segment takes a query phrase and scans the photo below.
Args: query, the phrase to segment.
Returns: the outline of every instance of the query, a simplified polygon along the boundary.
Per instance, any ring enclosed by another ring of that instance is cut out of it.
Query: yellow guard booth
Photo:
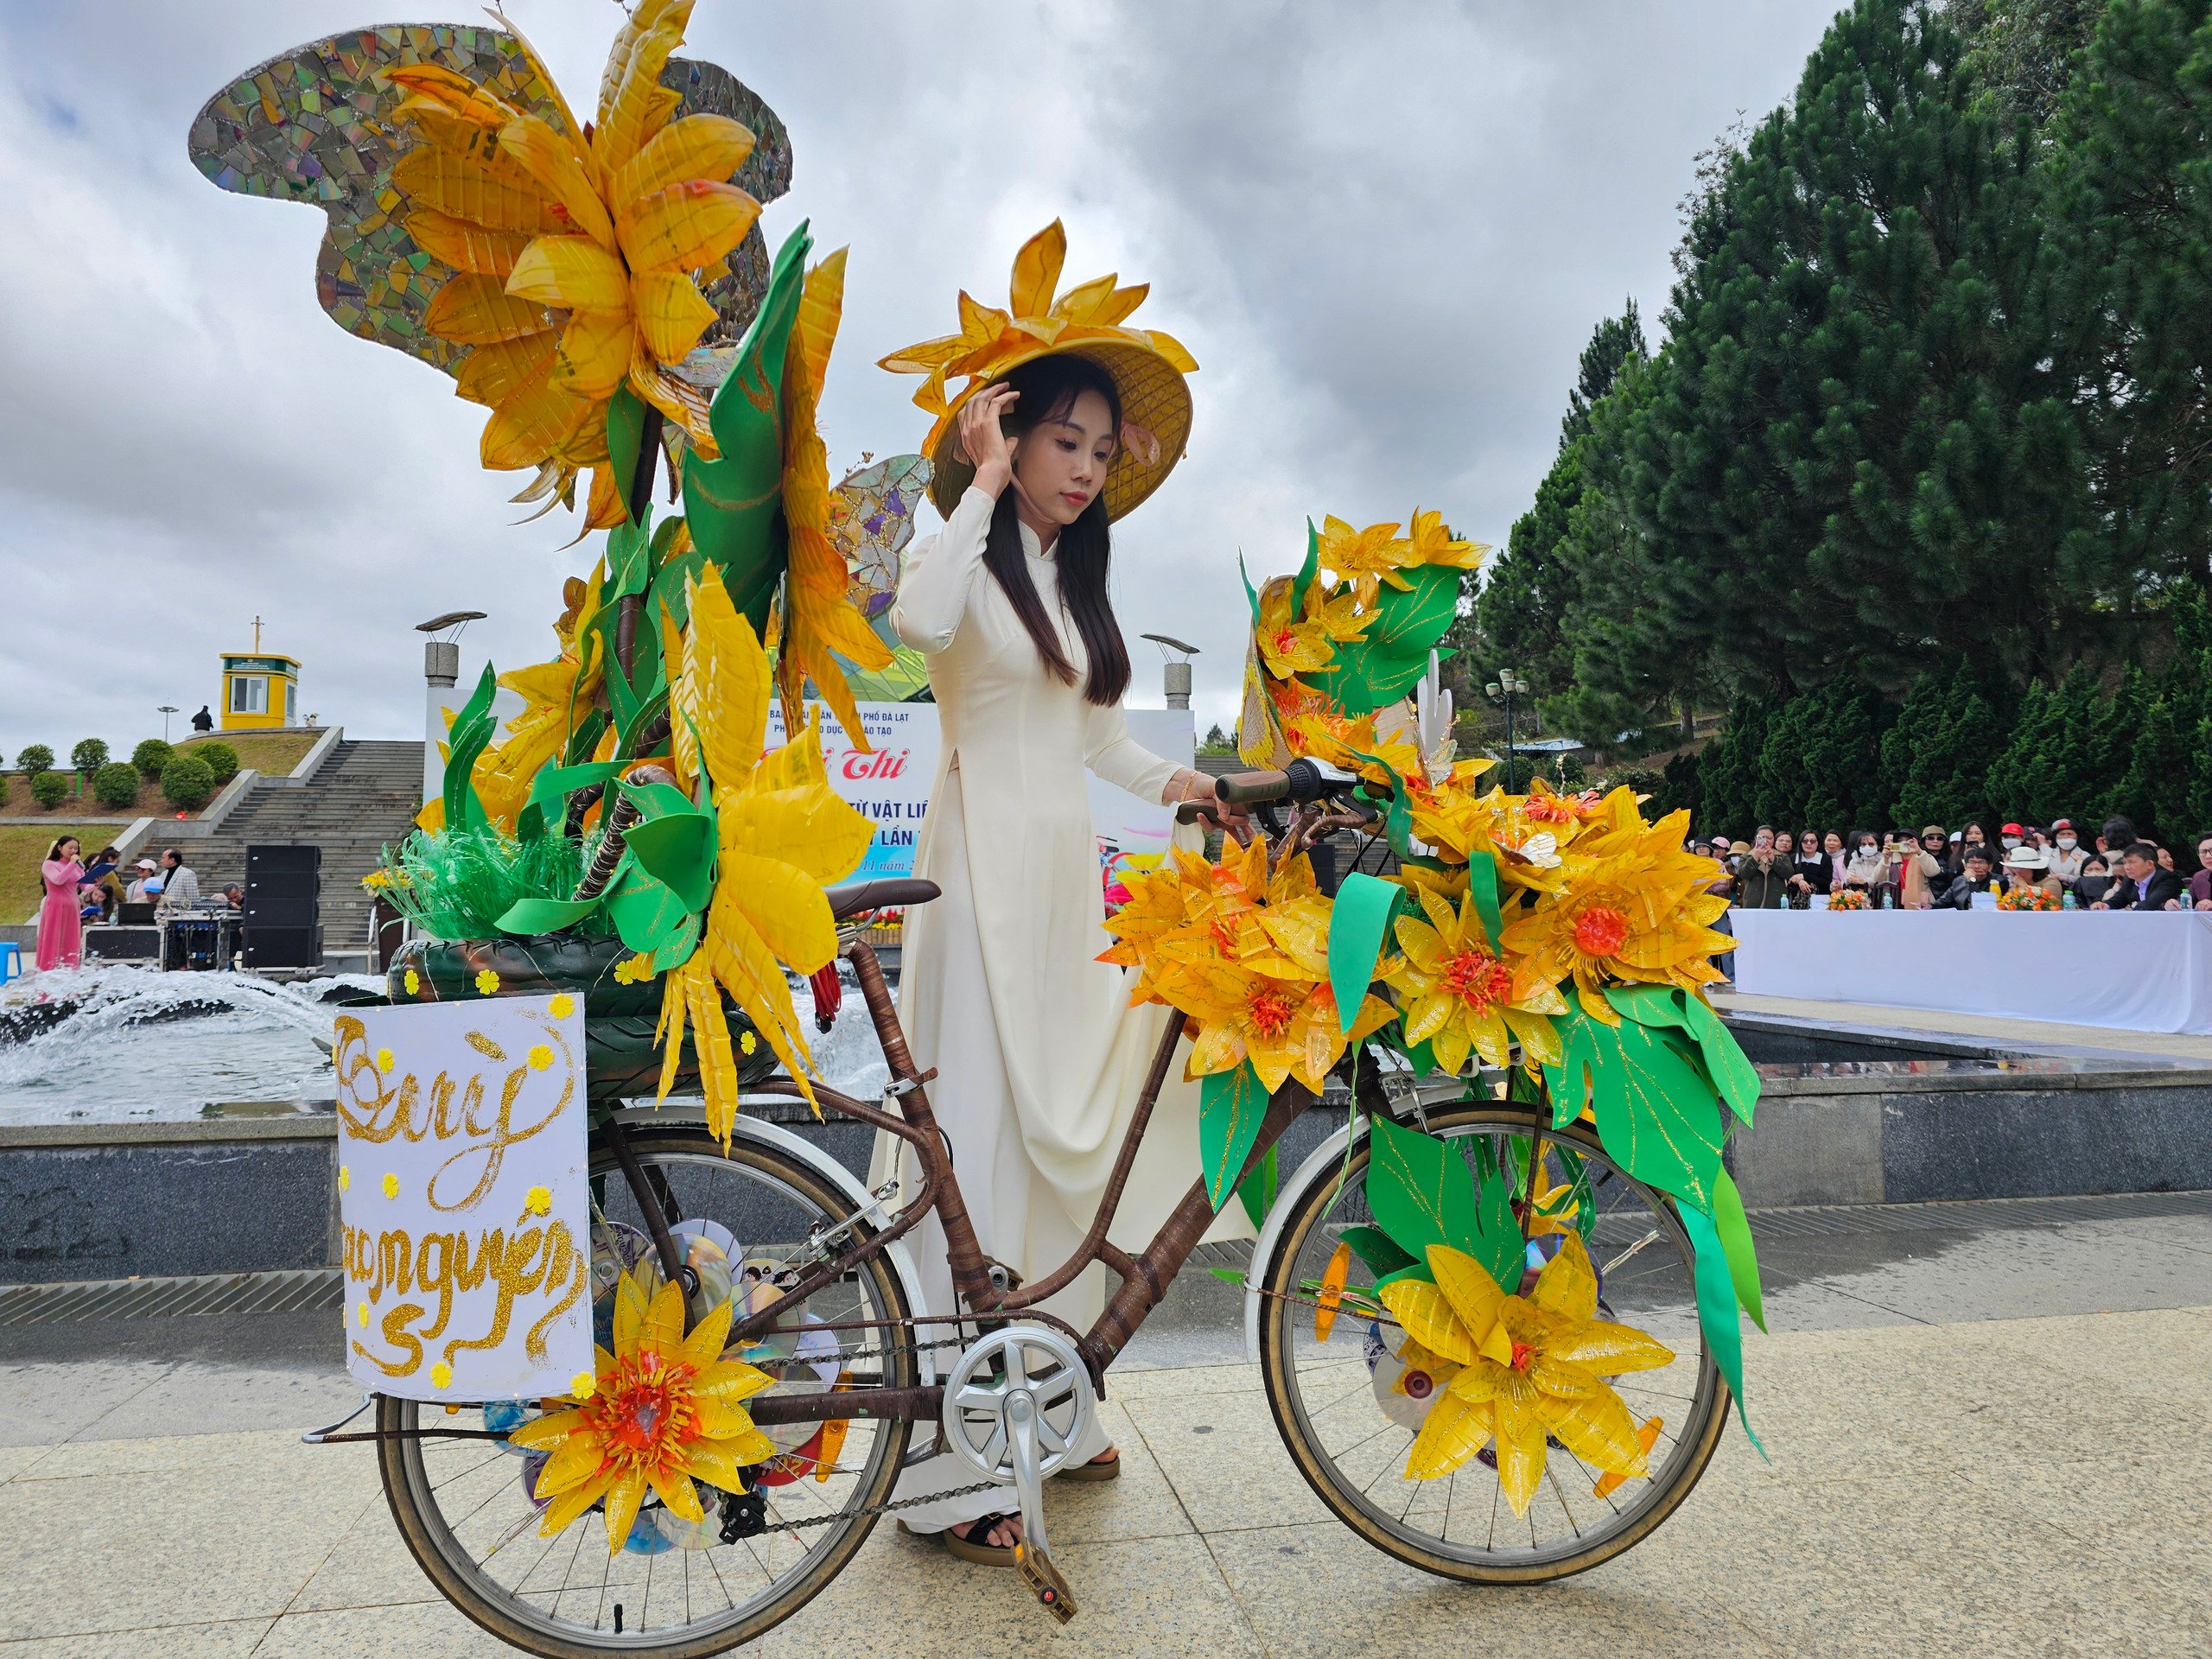
[[[299,662],[287,656],[257,652],[223,654],[219,728],[225,731],[276,728],[298,725],[296,709]]]

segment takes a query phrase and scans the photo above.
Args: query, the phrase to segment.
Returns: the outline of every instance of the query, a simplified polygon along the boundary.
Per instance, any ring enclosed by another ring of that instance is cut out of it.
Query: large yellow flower
[[[1430,1042],[1437,1064],[1447,1076],[1460,1071],[1471,1048],[1490,1065],[1510,1064],[1509,1045],[1517,1039],[1529,1058],[1554,1065],[1560,1063],[1560,1044],[1548,1014],[1567,1012],[1564,1001],[1551,984],[1532,986],[1516,998],[1511,964],[1490,950],[1471,895],[1463,896],[1458,910],[1428,891],[1415,889],[1427,921],[1402,915],[1395,923],[1396,938],[1406,957],[1386,978],[1401,996],[1406,1043]]]
[[[1624,1372],[1664,1367],[1674,1353],[1640,1330],[1597,1319],[1597,1280],[1579,1234],[1570,1230],[1527,1298],[1504,1294],[1475,1260],[1447,1246],[1430,1245],[1426,1255],[1435,1282],[1404,1279],[1382,1287],[1379,1297],[1414,1341],[1454,1367],[1408,1452],[1405,1477],[1422,1480],[1451,1473],[1495,1437],[1499,1485],[1516,1516],[1525,1513],[1542,1480],[1548,1437],[1609,1475],[1641,1476],[1648,1472],[1646,1450],[1633,1417],[1605,1378]]]
[[[1616,849],[1599,856],[1572,850],[1564,860],[1564,880],[1556,892],[1540,893],[1535,905],[1507,925],[1500,944],[1516,960],[1515,988],[1519,995],[1573,977],[1586,1012],[1604,1023],[1617,1024],[1618,1016],[1604,998],[1605,984],[1656,983],[1692,989],[1721,976],[1707,958],[1728,950],[1732,942],[1707,925],[1726,910],[1726,899],[1705,891],[1712,880],[1712,861],[1683,851],[1688,815],[1684,810],[1655,825],[1608,831],[1605,842]]]
[[[748,1016],[810,1103],[810,1058],[783,968],[811,974],[833,960],[838,949],[835,920],[822,888],[856,869],[874,834],[873,822],[840,799],[829,785],[815,725],[778,750],[762,755],[771,671],[750,624],[733,607],[718,574],[712,567],[692,586],[689,635],[670,675],[676,764],[680,775],[709,777],[717,822],[718,871],[699,946],[666,976],[659,1033],[667,1042],[659,1093],[665,1097],[679,1063],[687,1014],[694,1032],[709,1128],[727,1141],[737,1107],[736,1067],[720,998],[724,989]]]
[[[1329,591],[1319,578],[1309,582],[1302,605],[1294,610],[1291,594],[1294,584],[1286,577],[1270,580],[1261,593],[1255,641],[1269,673],[1279,679],[1325,669],[1334,661],[1336,645],[1360,639],[1371,619],[1359,613],[1356,596],[1347,588]]]
[[[1442,523],[1440,512],[1435,510],[1415,510],[1409,533],[1402,544],[1403,551],[1399,567],[1382,572],[1382,580],[1402,588],[1410,586],[1400,571],[1421,566],[1443,565],[1471,571],[1478,569],[1490,550],[1485,544],[1455,539]]]
[[[1379,577],[1391,576],[1396,586],[1407,585],[1394,575],[1407,556],[1407,544],[1397,537],[1401,526],[1395,522],[1375,524],[1358,530],[1332,514],[1324,518],[1319,549],[1319,563],[1325,569],[1350,581],[1363,583],[1363,599],[1372,601]]]
[[[650,1299],[636,1276],[626,1273],[619,1283],[613,1325],[614,1352],[596,1349],[594,1389],[582,1403],[530,1421],[509,1435],[512,1445],[551,1454],[537,1478],[536,1494],[551,1500],[540,1525],[541,1535],[554,1536],[601,1500],[610,1554],[622,1549],[649,1487],[675,1516],[698,1524],[707,1518],[695,1481],[730,1492],[744,1491],[743,1467],[766,1462],[777,1450],[739,1403],[771,1385],[774,1378],[751,1364],[720,1357],[733,1319],[733,1305],[724,1300],[685,1337],[683,1294],[675,1285],[663,1285]]]
[[[829,534],[832,511],[825,447],[817,429],[817,410],[841,315],[846,253],[840,248],[808,273],[791,337],[784,386],[786,435],[782,498],[790,543],[778,669],[787,730],[798,729],[804,680],[812,679],[856,748],[870,748],[850,690],[833,653],[841,653],[862,669],[879,669],[891,663],[893,652],[851,602],[849,567]]]
[[[395,165],[393,181],[411,204],[406,226],[418,246],[456,270],[432,298],[424,325],[441,338],[473,347],[458,376],[460,395],[493,408],[480,445],[484,466],[498,470],[536,466],[565,493],[580,467],[595,466],[588,524],[602,528],[623,522],[628,480],[606,455],[606,404],[623,385],[679,426],[702,455],[715,455],[705,393],[671,372],[717,318],[697,282],[737,247],[759,216],[760,203],[728,181],[752,150],[753,135],[730,118],[700,113],[670,122],[679,97],[658,80],[687,24],[694,0],[640,0],[610,51],[594,124],[579,124],[529,43],[501,17],[555,100],[557,126],[506,102],[488,89],[438,65],[411,65],[388,72],[410,94],[397,108],[423,140]]]
[[[1342,1031],[1327,971],[1327,936],[1332,905],[1315,887],[1309,860],[1301,855],[1269,870],[1266,842],[1256,836],[1248,849],[1230,848],[1217,867],[1179,849],[1174,863],[1128,880],[1132,899],[1107,925],[1118,941],[1102,958],[1140,968],[1132,1001],[1164,1001],[1196,1020],[1199,1027],[1185,1073],[1192,1078],[1233,1069],[1248,1058],[1270,1092],[1293,1075],[1315,1091],[1349,1046],[1386,1024],[1395,1014],[1381,998],[1366,995],[1350,1033]]]

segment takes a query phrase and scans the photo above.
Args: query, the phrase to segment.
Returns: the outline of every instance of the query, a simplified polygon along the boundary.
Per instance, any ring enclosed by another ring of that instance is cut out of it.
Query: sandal
[[[1084,1464],[1064,1468],[1056,1478],[1082,1482],[1104,1482],[1119,1478],[1122,1471],[1122,1459],[1117,1448],[1109,1447],[1107,1452]]]
[[[995,1567],[1015,1566],[1016,1552],[1013,1546],[993,1546],[986,1541],[990,1532],[1001,1522],[1020,1521],[1018,1513],[996,1513],[949,1527],[934,1535],[955,1557],[977,1564]],[[902,1532],[925,1538],[932,1535],[918,1533],[902,1520],[898,1523]]]

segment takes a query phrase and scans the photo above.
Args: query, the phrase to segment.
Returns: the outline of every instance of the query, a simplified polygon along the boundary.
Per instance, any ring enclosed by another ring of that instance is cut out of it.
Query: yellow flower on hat
[[[602,528],[623,522],[628,480],[618,478],[606,447],[607,403],[625,385],[681,429],[702,454],[715,455],[705,394],[671,372],[716,319],[697,278],[717,270],[755,223],[760,204],[728,181],[752,150],[754,136],[734,119],[702,113],[671,122],[680,95],[659,85],[661,73],[683,37],[695,0],[640,0],[612,46],[594,123],[580,124],[530,44],[501,16],[554,100],[557,122],[547,122],[452,70],[423,62],[386,72],[409,94],[397,111],[421,137],[393,168],[393,182],[408,201],[407,230],[420,248],[456,271],[433,296],[424,326],[438,337],[472,347],[458,374],[459,395],[493,409],[480,446],[484,466],[496,469],[537,467],[565,498],[582,467],[594,467],[587,523]]]
[[[884,369],[928,377],[912,401],[936,418],[922,448],[937,467],[931,493],[948,512],[970,472],[952,449],[956,417],[969,397],[1027,361],[1058,351],[1089,357],[1114,377],[1123,404],[1124,433],[1103,492],[1109,518],[1118,518],[1142,501],[1179,458],[1192,422],[1189,392],[1181,378],[1198,366],[1180,341],[1162,332],[1124,326],[1149,292],[1148,284],[1119,285],[1116,274],[1089,280],[1056,296],[1066,251],[1065,231],[1058,219],[1024,244],[1014,261],[1007,308],[985,307],[963,291],[958,297],[960,332],[910,346],[880,359]],[[948,382],[958,377],[968,383],[957,393],[948,394]]]

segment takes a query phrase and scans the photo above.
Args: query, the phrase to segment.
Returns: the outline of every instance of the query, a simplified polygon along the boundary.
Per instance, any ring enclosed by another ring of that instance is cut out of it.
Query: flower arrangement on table
[[[1832,911],[1864,911],[1872,908],[1870,894],[1863,888],[1847,887],[1837,890],[1830,895],[1827,908]]]
[[[1279,767],[1304,754],[1356,773],[1398,865],[1388,879],[1355,871],[1324,896],[1304,855],[1272,859],[1264,836],[1212,863],[1188,852],[1127,883],[1130,899],[1107,923],[1116,942],[1103,958],[1136,969],[1133,995],[1173,1005],[1195,1028],[1187,1074],[1202,1080],[1201,1153],[1217,1206],[1236,1191],[1257,1215],[1271,1196],[1272,1167],[1245,1168],[1268,1095],[1289,1078],[1314,1091],[1352,1044],[1378,1043],[1415,1076],[1503,1071],[1510,1096],[1547,1106],[1555,1128],[1582,1121],[1628,1173],[1673,1198],[1694,1249],[1700,1324],[1741,1407],[1739,1308],[1763,1319],[1755,1251],[1722,1152],[1731,1118],[1749,1124],[1758,1076],[1701,993],[1732,941],[1713,928],[1726,901],[1709,893],[1711,861],[1683,852],[1687,813],[1647,823],[1630,790],[1567,797],[1536,780],[1525,794],[1484,786],[1488,760],[1456,758],[1437,648],[1480,549],[1452,538],[1432,513],[1415,513],[1409,536],[1386,524],[1356,531],[1333,518],[1309,535],[1305,567],[1249,592],[1254,626],[1238,737],[1247,763]],[[1582,1336],[1595,1301],[1579,1237],[1594,1218],[1548,1185],[1493,1169],[1458,1213],[1491,1217],[1488,1229],[1445,1236],[1421,1219],[1443,1172],[1441,1143],[1377,1120],[1367,1192],[1380,1226],[1361,1242],[1395,1319],[1455,1380],[1449,1414],[1431,1413],[1408,1458],[1409,1478],[1445,1474],[1495,1437],[1505,1496],[1517,1514],[1534,1497],[1548,1434],[1617,1479],[1641,1473],[1653,1426],[1634,1426],[1598,1376],[1671,1359],[1662,1346],[1623,1327]],[[1552,1230],[1575,1233],[1523,1299],[1521,1252],[1529,1239]],[[1541,1362],[1559,1392],[1504,1377]],[[1343,1302],[1343,1262],[1322,1287],[1325,1316]]]
[[[2063,907],[2062,897],[2037,886],[2009,887],[1998,896],[1996,908],[2005,911],[2056,912]]]

